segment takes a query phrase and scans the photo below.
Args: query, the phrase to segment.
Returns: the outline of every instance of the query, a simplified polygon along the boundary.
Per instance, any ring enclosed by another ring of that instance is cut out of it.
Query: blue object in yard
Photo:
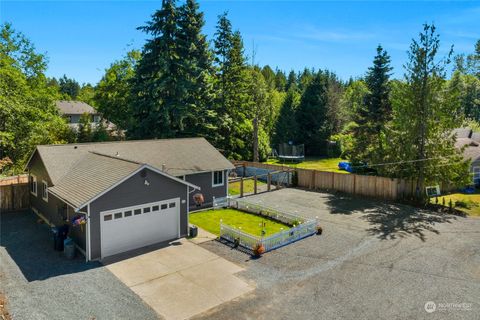
[[[463,193],[468,194],[474,194],[475,192],[476,191],[474,186],[469,186],[465,187],[466,188],[459,190]]]
[[[339,162],[338,167],[340,170],[344,170],[348,172],[352,172],[353,171],[351,165],[351,163],[347,162]]]

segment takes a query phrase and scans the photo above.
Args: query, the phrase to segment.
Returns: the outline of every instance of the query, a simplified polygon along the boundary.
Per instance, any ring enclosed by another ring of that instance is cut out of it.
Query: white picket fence
[[[273,250],[312,235],[316,233],[317,221],[314,219],[306,219],[302,217],[275,209],[255,204],[249,203],[243,200],[230,199],[229,206],[268,217],[290,225],[295,225],[293,228],[287,229],[266,237],[260,237],[251,235],[231,226],[221,223],[220,226],[220,238],[233,243],[238,240],[239,245],[251,251],[257,244],[262,244],[266,252]]]

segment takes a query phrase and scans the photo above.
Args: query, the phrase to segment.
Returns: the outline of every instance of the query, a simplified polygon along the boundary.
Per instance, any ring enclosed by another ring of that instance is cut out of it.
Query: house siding
[[[195,203],[192,196],[198,192],[204,195],[205,204],[201,207],[211,207],[213,204],[213,197],[218,198],[225,197],[227,196],[228,178],[228,170],[224,170],[223,173],[224,184],[220,186],[214,187],[212,185],[212,172],[207,172],[188,175],[185,176],[185,181],[189,182],[200,187],[202,190],[190,193],[189,198],[190,208],[196,208]]]
[[[101,238],[100,213],[107,210],[111,210],[126,207],[176,198],[180,197],[180,236],[183,237],[187,235],[188,231],[188,219],[187,198],[188,186],[157,173],[147,169],[147,176],[143,178],[139,172],[131,177],[90,204],[90,227],[91,259],[97,259],[101,258]],[[148,180],[149,186],[145,185],[144,180]]]
[[[86,246],[86,236],[85,227],[72,227],[72,226],[69,220],[75,215],[73,209],[60,199],[49,193],[48,196],[48,202],[42,199],[41,190],[42,181],[46,181],[49,187],[52,185],[42,161],[40,157],[35,152],[29,167],[29,174],[35,175],[37,179],[37,196],[30,193],[30,202],[32,209],[43,216],[51,224],[57,226],[61,226],[65,224],[69,224],[69,236],[76,242],[78,246],[85,250]]]

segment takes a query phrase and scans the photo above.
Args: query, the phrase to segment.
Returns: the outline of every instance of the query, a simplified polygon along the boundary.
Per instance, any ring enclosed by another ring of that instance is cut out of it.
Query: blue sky
[[[411,39],[417,36],[424,22],[435,23],[441,36],[443,54],[453,43],[455,53],[469,53],[473,51],[474,44],[480,37],[480,2],[457,1],[453,2],[413,1],[368,2],[354,1],[347,2],[301,1],[200,1],[200,5],[205,14],[206,22],[205,33],[212,39],[218,14],[227,11],[235,29],[239,29],[243,35],[247,54],[251,55],[253,45],[256,49],[256,62],[261,65],[267,64],[285,70],[300,70],[305,67],[326,68],[335,72],[343,79],[362,75],[370,65],[377,45],[381,43],[391,55],[395,77],[402,77],[406,55]],[[64,74],[81,82],[97,83],[110,63],[120,58],[131,48],[141,48],[146,36],[135,28],[141,26],[160,5],[162,1],[45,1],[10,1],[0,0],[0,21],[13,23],[14,28],[22,32],[33,41],[38,50],[46,53],[49,58],[48,75],[58,77]]]

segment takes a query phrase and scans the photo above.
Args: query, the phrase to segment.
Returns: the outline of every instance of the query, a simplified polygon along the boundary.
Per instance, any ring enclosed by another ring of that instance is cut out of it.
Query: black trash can
[[[69,229],[68,225],[64,225],[64,226],[52,228],[54,244],[54,249],[57,251],[63,251],[64,249],[64,241],[66,238],[68,233],[68,229]]]
[[[198,228],[195,226],[190,226],[189,235],[192,239],[193,238],[197,237],[198,233]]]

